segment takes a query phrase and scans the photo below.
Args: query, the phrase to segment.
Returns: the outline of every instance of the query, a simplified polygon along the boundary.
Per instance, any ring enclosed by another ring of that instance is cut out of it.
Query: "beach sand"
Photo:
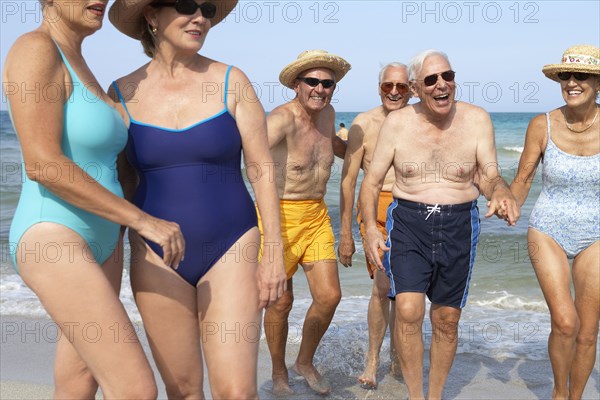
[[[2,316],[0,320],[2,327],[2,339],[0,349],[0,399],[50,399],[53,393],[52,374],[56,332],[51,320],[41,319],[28,319],[15,316]],[[518,359],[498,359],[468,354],[458,354],[453,365],[445,390],[445,399],[550,399],[552,387],[552,376],[548,360],[535,361]],[[386,353],[382,351],[382,364],[378,373],[379,385],[378,390],[364,390],[357,385],[357,376],[361,373],[364,356],[361,351],[354,351],[343,346],[332,353],[344,358],[343,367],[331,369],[319,368],[333,385],[333,392],[327,397],[317,395],[312,392],[302,378],[290,372],[290,381],[296,394],[287,398],[294,400],[321,399],[407,399],[406,387],[402,381],[389,374],[389,360]],[[260,344],[258,375],[259,394],[262,399],[277,399],[271,392],[270,361],[266,343],[263,339]],[[600,364],[597,359],[596,366],[585,390],[584,399],[600,399]],[[299,347],[297,343],[288,343],[288,365],[292,365]],[[166,398],[164,388],[156,372],[160,399]],[[146,339],[142,335],[141,339],[146,352],[150,354]],[[210,399],[210,389],[205,378],[205,393]],[[317,357],[323,364],[327,363],[317,351]],[[350,358],[344,357],[345,353],[350,354]]]

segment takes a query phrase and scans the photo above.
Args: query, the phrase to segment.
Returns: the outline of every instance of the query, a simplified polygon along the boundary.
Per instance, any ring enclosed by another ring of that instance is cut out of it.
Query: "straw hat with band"
[[[157,0],[117,0],[109,10],[109,20],[118,30],[126,35],[140,41],[143,32],[146,28],[146,21],[143,14],[143,8],[149,5]],[[216,15],[210,20],[213,27],[223,20],[233,9],[239,0],[211,0],[210,2],[217,6]]]
[[[336,83],[342,80],[342,79],[351,68],[351,66],[347,61],[340,57],[323,50],[309,50],[301,53],[296,60],[284,67],[280,74],[279,79],[282,84],[289,88],[293,89],[295,80],[301,72],[315,68],[327,68],[334,72]]]
[[[557,74],[563,72],[579,72],[600,75],[600,48],[589,45],[577,45],[569,48],[564,52],[561,63],[545,65],[542,70],[546,77],[558,82],[560,81]]]

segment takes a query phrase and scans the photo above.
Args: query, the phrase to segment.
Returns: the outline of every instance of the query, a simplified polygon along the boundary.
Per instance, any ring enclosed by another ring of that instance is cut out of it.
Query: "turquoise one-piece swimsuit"
[[[64,105],[64,115],[61,147],[64,155],[103,186],[117,196],[123,197],[123,192],[117,177],[116,161],[118,155],[125,147],[127,140],[127,128],[118,111],[99,98],[80,81],[61,49],[57,46],[71,77],[72,83],[72,93]],[[18,263],[26,259],[43,256],[46,250],[40,247],[39,243],[21,242],[21,238],[28,229],[37,223],[48,222],[59,224],[71,229],[82,237],[87,243],[96,262],[101,264],[108,259],[115,249],[118,240],[120,226],[101,217],[81,209],[67,202],[54,194],[42,185],[29,179],[23,166],[22,180],[23,184],[20,199],[15,212],[9,236],[13,263],[18,272]],[[41,172],[46,174],[53,179],[66,178],[73,179],[75,174],[81,172],[68,163],[61,165],[45,165]],[[75,247],[71,251],[84,251]],[[46,118],[41,114],[39,118]]]

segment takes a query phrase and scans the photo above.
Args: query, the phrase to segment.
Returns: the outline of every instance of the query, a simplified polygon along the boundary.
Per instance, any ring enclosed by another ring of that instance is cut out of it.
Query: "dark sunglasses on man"
[[[451,82],[454,81],[455,77],[455,71],[449,70],[443,72],[426,76],[423,80],[422,80],[425,86],[432,86],[436,84],[438,80],[438,76],[441,76],[443,80],[447,82]]]
[[[314,88],[321,84],[325,90],[326,89],[333,87],[335,85],[335,81],[331,79],[327,79],[321,80],[316,78],[308,77],[298,77],[295,79],[297,79],[305,83],[309,86]]]
[[[395,87],[399,94],[404,95],[408,93],[409,91],[409,85],[406,83],[382,82],[380,85],[381,92],[387,95],[388,94],[392,92],[394,88]]]
[[[198,4],[193,0],[177,0],[174,2],[159,2],[151,4],[151,6],[159,8],[162,7],[174,7],[176,11],[180,14],[185,15],[194,15],[199,8],[201,13],[204,18],[209,19],[213,18],[216,14],[217,8],[215,4],[209,2],[205,2]]]

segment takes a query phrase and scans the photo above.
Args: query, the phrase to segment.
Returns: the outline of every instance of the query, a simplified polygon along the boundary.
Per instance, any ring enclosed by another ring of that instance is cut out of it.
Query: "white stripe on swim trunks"
[[[425,219],[426,221],[434,212],[438,213],[441,213],[441,208],[438,206],[440,205],[436,203],[435,206],[427,206],[428,215],[427,216]]]

